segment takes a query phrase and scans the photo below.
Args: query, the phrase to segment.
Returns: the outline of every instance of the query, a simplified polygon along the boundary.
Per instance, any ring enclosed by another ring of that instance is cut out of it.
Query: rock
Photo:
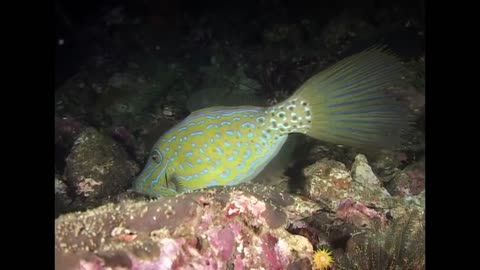
[[[329,207],[331,211],[336,211],[337,208],[343,204],[345,199],[349,198],[352,200],[368,205],[387,208],[393,203],[392,198],[385,188],[379,184],[373,185],[367,185],[353,180],[349,172],[343,163],[336,161],[325,159],[315,163],[304,169],[304,173],[307,180],[306,194],[311,200],[321,202]],[[357,163],[363,160],[360,156]]]
[[[369,157],[371,167],[373,171],[377,177],[381,182],[386,183],[392,180],[397,172],[401,170],[401,169],[410,159],[407,153],[403,152],[389,151],[385,150],[381,151],[375,155]]]
[[[385,226],[387,222],[387,218],[386,213],[382,213],[360,202],[357,202],[349,198],[347,198],[341,202],[337,209],[336,214],[337,218],[342,219],[358,227],[365,228],[372,228],[375,224],[376,220],[381,226]]]
[[[230,188],[214,188],[206,190],[193,192],[167,198],[162,198],[152,201],[127,201],[117,204],[109,204],[84,212],[78,212],[60,216],[55,222],[55,269],[76,269],[83,267],[90,269],[107,269],[114,267],[125,269],[168,269],[172,267],[186,269],[226,269],[234,266],[245,269],[282,269],[303,260],[310,260],[313,254],[313,247],[304,237],[290,234],[285,230],[287,223],[285,212],[272,203],[262,199],[259,194]]]
[[[107,84],[112,87],[117,88],[126,87],[124,86],[129,86],[134,80],[133,76],[130,75],[125,73],[114,73],[108,80]]]
[[[55,216],[58,217],[59,215],[68,211],[68,206],[72,201],[72,200],[68,194],[68,188],[66,184],[60,176],[55,176],[55,185],[54,183],[55,189]]]
[[[139,163],[143,163],[147,154],[144,144],[140,143],[130,130],[122,126],[118,126],[111,129],[111,136],[122,145],[131,156]]]
[[[74,142],[78,137],[85,127],[81,122],[71,117],[59,117],[55,116],[55,145],[63,149],[68,150],[72,147]]]
[[[374,33],[375,27],[371,24],[365,20],[353,14],[349,14],[348,12],[343,12],[343,13],[329,21],[322,31],[323,43],[328,49],[333,50],[339,54],[344,53],[351,45],[354,40],[358,38],[364,38],[368,37]]]
[[[372,169],[368,164],[367,158],[362,154],[358,154],[355,158],[355,162],[353,163],[351,171],[352,171],[352,176],[354,180],[355,181],[367,186],[372,186],[381,184],[380,183],[380,182],[372,170]]]
[[[399,218],[394,218],[390,225],[386,228],[382,230],[366,230],[350,238],[347,245],[345,255],[336,256],[336,265],[343,269],[407,269],[418,270],[425,269],[425,225],[423,211],[410,210],[403,216]]]
[[[357,153],[352,148],[344,147],[330,143],[323,142],[317,141],[313,141],[313,145],[307,150],[309,151],[308,158],[315,161],[320,160],[324,158],[329,158],[327,159],[335,160],[342,163],[347,167],[351,167],[352,161]]]
[[[352,189],[353,181],[350,174],[343,163],[336,161],[327,159],[323,159],[315,163],[304,169],[304,173],[307,179],[306,194],[313,200],[324,200],[331,202],[330,207],[334,209],[340,200],[348,196],[353,191]]]
[[[425,190],[425,173],[424,162],[420,161],[407,166],[405,169],[398,173],[396,175],[393,179],[387,186],[387,190],[394,196],[405,196],[418,195]]]
[[[94,206],[99,204],[100,200],[113,196],[129,188],[132,178],[140,168],[132,161],[128,159],[128,155],[122,147],[112,139],[92,128],[86,128],[79,136],[75,142],[70,154],[67,158],[65,173],[68,185],[73,188],[73,192],[76,196],[76,203],[80,203],[82,207],[87,205]]]

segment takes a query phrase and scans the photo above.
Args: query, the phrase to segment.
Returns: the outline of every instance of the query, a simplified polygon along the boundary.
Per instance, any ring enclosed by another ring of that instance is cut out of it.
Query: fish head
[[[133,186],[133,190],[138,193],[154,197],[157,197],[167,195],[172,195],[177,193],[176,187],[173,185],[168,186],[168,163],[163,152],[158,149],[154,149],[149,156],[146,164],[141,173],[137,177],[134,181]]]

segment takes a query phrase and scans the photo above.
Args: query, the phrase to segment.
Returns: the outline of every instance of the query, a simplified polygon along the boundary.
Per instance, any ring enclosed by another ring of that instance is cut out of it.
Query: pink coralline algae
[[[410,178],[411,179],[410,190],[411,194],[416,195],[420,194],[425,188],[425,173],[424,169],[421,169],[415,168],[408,171],[406,171],[406,173]]]
[[[262,238],[262,250],[264,262],[267,265],[268,269],[283,269],[284,265],[287,265],[289,260],[285,255],[285,253],[278,247],[279,243],[279,239],[272,235],[267,233]]]
[[[345,198],[340,204],[337,209],[336,214],[337,217],[355,225],[360,227],[364,227],[366,226],[370,227],[375,220],[379,220],[381,225],[386,225],[387,221],[387,217],[386,214],[381,213],[374,209],[370,208],[361,202],[357,202],[349,198]]]
[[[114,269],[244,269],[286,269],[295,262],[312,256],[313,248],[306,240],[303,246],[298,244],[298,238],[285,230],[289,222],[284,210],[251,190],[224,189],[220,188],[179,195],[169,198],[162,198],[152,201],[124,201],[118,204],[108,204],[92,210],[60,216],[56,221],[56,269],[83,269],[87,270]],[[262,190],[257,187],[256,193]],[[263,192],[263,196],[269,192]]]
[[[408,166],[402,171],[397,174],[387,187],[392,195],[405,197],[406,196],[415,196],[421,194],[425,189],[425,168],[423,162],[418,162],[412,164]]]
[[[254,197],[246,197],[242,195],[233,198],[232,203],[227,206],[226,213],[226,217],[233,217],[242,214],[249,215],[252,219],[252,225],[258,225],[266,222],[264,218],[262,217],[262,213],[266,211],[266,206],[264,202],[261,201]],[[238,194],[232,194],[235,196]]]
[[[221,259],[226,260],[230,258],[233,252],[233,248],[235,243],[235,235],[231,227],[230,226],[222,228],[216,227],[218,228],[213,228],[207,232],[208,239],[210,240],[210,244],[213,249],[215,253],[219,255]]]

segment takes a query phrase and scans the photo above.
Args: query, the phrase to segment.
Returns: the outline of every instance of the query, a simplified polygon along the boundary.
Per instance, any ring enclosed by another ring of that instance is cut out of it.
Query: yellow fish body
[[[134,191],[154,197],[213,186],[234,185],[247,182],[256,177],[278,153],[291,133],[301,133],[317,139],[339,144],[358,147],[379,147],[388,146],[400,141],[400,132],[409,125],[405,107],[400,106],[383,91],[385,86],[401,78],[401,63],[390,53],[380,48],[373,48],[349,57],[312,77],[297,89],[291,97],[280,103],[270,107],[241,106],[235,107],[212,107],[196,111],[163,135],[153,147],[145,168],[134,182]]]

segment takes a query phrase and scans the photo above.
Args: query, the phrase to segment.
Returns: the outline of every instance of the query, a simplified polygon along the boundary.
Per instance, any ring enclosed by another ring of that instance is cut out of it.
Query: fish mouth
[[[144,191],[145,178],[145,174],[143,170],[138,176],[134,179],[132,187],[134,191],[142,193],[144,193],[145,189]]]
[[[149,162],[144,168],[141,173],[137,176],[133,182],[133,188],[138,192],[145,194],[149,194],[151,190],[163,180],[165,173],[167,167],[166,164],[162,164],[151,162]]]

